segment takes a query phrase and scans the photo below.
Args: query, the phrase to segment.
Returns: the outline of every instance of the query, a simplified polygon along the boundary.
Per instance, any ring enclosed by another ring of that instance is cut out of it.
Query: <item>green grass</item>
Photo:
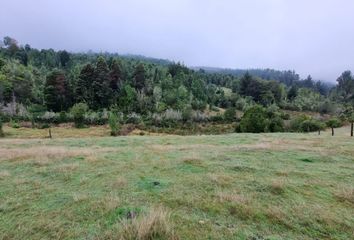
[[[90,137],[90,131],[96,136],[101,134],[97,130],[80,130],[84,137],[78,138],[28,139],[43,134],[33,130],[24,133],[19,129],[11,129],[13,138],[0,139],[0,239],[123,239],[140,226],[149,226],[149,220],[156,218],[154,232],[149,228],[149,235],[135,234],[143,239],[348,239],[353,238],[354,220],[354,139],[349,137],[348,127],[336,130],[336,136],[330,138],[330,132],[324,132],[320,137],[316,133],[306,134],[233,134],[213,136],[145,136],[113,137]],[[149,218],[156,209],[164,209],[168,214],[161,213]]]

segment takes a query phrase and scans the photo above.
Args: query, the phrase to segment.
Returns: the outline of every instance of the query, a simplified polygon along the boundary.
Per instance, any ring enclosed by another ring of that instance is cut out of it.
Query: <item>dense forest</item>
[[[180,63],[138,56],[88,52],[84,53],[74,53],[49,49],[38,50],[28,45],[21,45],[13,38],[5,37],[0,45],[0,109],[2,121],[26,121],[54,123],[73,121],[85,124],[102,124],[110,122],[110,116],[121,123],[144,123],[159,126],[181,123],[216,122],[239,122],[235,130],[247,132],[272,131],[283,131],[287,129],[283,122],[290,119],[286,111],[315,112],[336,117],[333,124],[327,122],[327,126],[336,126],[340,122],[352,122],[354,99],[354,77],[350,71],[346,71],[338,77],[336,85],[313,80],[310,76],[303,80],[293,71],[280,71],[268,69],[237,70],[210,68],[189,68]],[[321,119],[301,116],[301,120],[293,119],[292,131],[310,131],[322,128]],[[244,113],[242,119],[238,119],[237,111]]]

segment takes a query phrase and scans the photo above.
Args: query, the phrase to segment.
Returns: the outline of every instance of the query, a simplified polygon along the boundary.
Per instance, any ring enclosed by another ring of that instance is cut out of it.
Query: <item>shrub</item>
[[[279,116],[274,116],[276,117],[271,118],[269,122],[268,130],[271,132],[283,132],[284,130],[284,123],[283,119]]]
[[[227,122],[234,122],[236,119],[236,109],[234,108],[228,108],[224,113],[224,120]]]
[[[11,120],[10,125],[12,128],[20,128],[20,126],[18,122],[16,121]]]
[[[267,131],[268,125],[267,113],[266,112],[264,108],[258,105],[252,107],[246,111],[240,122],[240,128],[241,132],[243,132],[258,133]]]
[[[70,112],[73,116],[75,124],[75,127],[80,128],[84,126],[85,114],[88,110],[88,105],[85,103],[77,103],[71,108]]]
[[[290,114],[283,112],[281,112],[281,118],[284,120],[290,120]]]
[[[56,114],[54,112],[50,112],[46,111],[40,118],[40,120],[44,121],[45,122],[50,123],[54,122],[56,118]]]
[[[111,113],[110,111],[109,116],[108,122],[111,130],[111,136],[117,136],[119,132],[120,128],[119,120],[117,114],[116,114],[112,112]]]
[[[208,116],[203,112],[198,110],[196,111],[192,111],[191,116],[191,120],[194,122],[204,122],[208,121]]]
[[[127,115],[127,119],[126,122],[129,123],[135,124],[139,124],[141,121],[142,120],[140,115],[134,112],[131,113]]]
[[[318,120],[313,119],[309,119],[304,121],[300,124],[300,128],[301,132],[310,132],[319,131],[325,129],[325,124],[324,124]]]
[[[290,127],[291,131],[298,132],[302,132],[302,128],[301,126],[302,122],[303,122],[310,119],[311,118],[306,115],[299,115],[299,116],[293,119],[290,123]]]

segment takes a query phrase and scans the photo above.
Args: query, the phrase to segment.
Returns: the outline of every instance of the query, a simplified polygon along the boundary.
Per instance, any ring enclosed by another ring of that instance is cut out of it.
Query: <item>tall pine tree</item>
[[[146,72],[143,64],[138,64],[135,69],[134,76],[134,87],[137,88],[135,89],[140,91],[143,90],[145,88]]]
[[[45,101],[48,109],[52,111],[57,112],[67,110],[68,106],[71,104],[70,99],[68,87],[68,83],[64,73],[58,70],[54,70],[47,76],[44,91]]]
[[[94,103],[95,103],[93,107],[96,109],[101,108],[107,108],[110,106],[112,98],[112,90],[110,87],[110,83],[109,70],[106,62],[104,58],[100,56],[97,60],[95,72],[95,79],[93,83],[94,99]]]
[[[94,100],[93,83],[95,80],[95,71],[94,67],[90,64],[86,64],[83,68],[80,73],[78,81],[76,87],[75,92],[76,102],[86,102],[91,108],[94,103]]]

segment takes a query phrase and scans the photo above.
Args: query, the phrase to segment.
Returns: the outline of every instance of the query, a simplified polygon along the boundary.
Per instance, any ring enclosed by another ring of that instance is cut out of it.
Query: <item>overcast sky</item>
[[[0,0],[0,37],[8,35],[16,39],[21,43],[29,43],[32,47],[62,49],[73,51],[87,51],[87,50],[137,54],[180,61],[190,66],[208,66],[234,68],[271,68],[283,70],[294,69],[303,77],[310,74],[316,79],[334,81],[345,69],[354,70],[354,0],[124,0]]]

